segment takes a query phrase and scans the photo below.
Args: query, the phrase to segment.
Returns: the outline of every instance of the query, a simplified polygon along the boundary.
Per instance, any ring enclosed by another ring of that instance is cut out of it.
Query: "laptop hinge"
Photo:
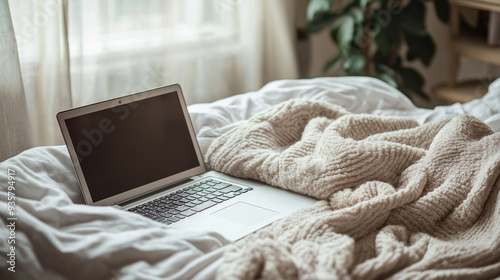
[[[144,194],[121,202],[116,204],[117,205],[123,207],[143,199],[147,197],[151,196],[164,191],[189,182],[194,181],[191,179],[185,179],[187,180],[180,181],[176,183],[162,187],[153,191]]]

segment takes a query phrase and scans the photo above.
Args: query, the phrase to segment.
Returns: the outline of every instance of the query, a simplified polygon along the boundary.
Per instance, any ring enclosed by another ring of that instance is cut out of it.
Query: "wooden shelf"
[[[450,0],[450,44],[448,72],[448,81],[446,85],[439,85],[433,88],[433,92],[436,97],[450,103],[457,103],[455,102],[465,103],[477,98],[482,97],[488,90],[488,84],[484,80],[470,81],[457,83],[456,80],[460,66],[460,56],[466,56],[479,61],[495,65],[500,65],[500,47],[488,45],[486,36],[478,36],[478,34],[468,33],[463,29],[461,33],[461,17],[459,7],[465,7],[493,12],[500,12],[500,0]]]
[[[478,9],[483,10],[498,12],[500,12],[500,0],[450,0],[451,4]]]
[[[451,39],[451,46],[455,52],[469,57],[474,59],[493,64],[500,65],[500,47],[489,46],[486,41],[486,38],[470,35],[461,34],[455,38]]]
[[[444,84],[434,87],[433,92],[435,96],[449,104],[458,103],[465,103],[470,101],[474,99],[480,98],[486,94],[488,90],[488,85],[483,83],[480,81],[465,81],[467,82],[460,83],[453,87]]]

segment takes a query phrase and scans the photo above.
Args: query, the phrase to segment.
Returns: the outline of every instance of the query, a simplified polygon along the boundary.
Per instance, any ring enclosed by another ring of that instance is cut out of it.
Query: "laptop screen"
[[[66,119],[65,123],[76,153],[91,197],[94,202],[102,200],[192,168],[200,166],[177,92],[172,92],[153,97],[71,118]]]

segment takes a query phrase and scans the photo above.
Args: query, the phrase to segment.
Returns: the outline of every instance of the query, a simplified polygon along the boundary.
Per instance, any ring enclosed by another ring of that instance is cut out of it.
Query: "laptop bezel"
[[[191,177],[205,173],[207,170],[204,164],[203,158],[187,108],[185,100],[180,85],[175,84],[165,86],[131,94],[126,96],[116,98],[88,105],[67,110],[58,113],[57,118],[61,131],[73,164],[85,202],[89,205],[104,206],[111,206],[116,204],[148,193]],[[199,166],[182,172],[147,184],[133,189],[95,202],[92,197],[80,164],[77,153],[75,148],[76,144],[72,142],[65,120],[99,111],[113,108],[118,106],[129,105],[131,109],[134,103],[145,99],[172,93],[176,93],[180,102],[195,152],[198,160]]]

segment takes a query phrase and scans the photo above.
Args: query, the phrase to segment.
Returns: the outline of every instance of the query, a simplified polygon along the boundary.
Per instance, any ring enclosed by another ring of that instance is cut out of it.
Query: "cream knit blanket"
[[[314,101],[293,100],[273,107],[217,139],[210,148],[205,158],[212,169],[240,177],[256,179],[275,186],[319,198],[321,201],[243,239],[228,249],[218,273],[221,279],[376,279],[384,278],[405,279],[486,279],[500,276],[500,184],[498,180],[500,169],[500,134],[492,132],[489,127],[471,116],[459,116],[454,119],[420,125],[411,119],[351,114],[339,107]]]

